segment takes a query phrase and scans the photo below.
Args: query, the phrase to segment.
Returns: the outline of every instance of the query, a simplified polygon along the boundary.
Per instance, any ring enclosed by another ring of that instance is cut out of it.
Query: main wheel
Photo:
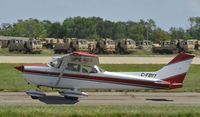
[[[38,99],[40,97],[35,96],[31,96],[32,99]]]

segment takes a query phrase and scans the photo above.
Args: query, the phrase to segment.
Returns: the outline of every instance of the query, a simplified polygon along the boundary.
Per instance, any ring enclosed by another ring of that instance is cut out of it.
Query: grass
[[[109,116],[116,117],[196,117],[200,116],[200,106],[171,106],[167,105],[149,106],[136,106],[138,105],[130,106],[108,106],[110,105],[104,106],[79,106],[81,105],[76,106],[72,106],[70,105],[66,106],[62,105],[56,106],[47,105],[43,106],[38,106],[34,105],[36,106],[0,106],[0,116],[13,117],[64,117],[81,117],[85,116],[90,117],[102,117],[100,116],[106,117],[104,116],[111,117]]]
[[[0,66],[0,91],[25,91],[28,89],[34,88],[34,86],[27,85],[23,78],[22,73],[14,69],[14,66],[21,65],[19,64],[11,64],[1,63]],[[141,71],[155,71],[163,67],[165,65],[149,64],[150,65],[144,64],[139,64],[141,65],[135,64],[104,64],[99,66],[108,71],[125,72],[125,71],[130,72],[136,71],[134,72]],[[200,65],[192,65],[186,77],[186,79],[184,82],[184,87],[179,89],[172,90],[172,91],[189,92],[200,92],[200,84],[199,86],[200,79],[200,75],[199,68],[200,70]],[[44,88],[43,90],[48,91],[50,90],[51,92],[51,89]]]
[[[39,55],[38,53],[36,54],[27,53],[15,51],[11,52],[9,52],[8,48],[0,48],[0,55],[3,56],[34,56],[32,55],[37,56],[53,56],[54,55],[54,51],[50,49],[42,49],[41,53]]]
[[[54,50],[52,49],[45,49],[43,48],[41,52],[41,54],[26,54],[22,52],[16,52],[18,51],[10,52],[9,53],[8,48],[0,48],[0,55],[3,56],[34,56],[32,55],[37,56],[53,56],[54,54]],[[152,53],[151,49],[141,50],[143,49],[136,49],[133,53],[129,54],[122,55],[118,54],[109,54],[99,55],[102,56],[146,56],[144,57],[149,56],[171,56],[174,54],[162,54]],[[200,50],[197,50],[193,53],[198,56],[200,55]]]

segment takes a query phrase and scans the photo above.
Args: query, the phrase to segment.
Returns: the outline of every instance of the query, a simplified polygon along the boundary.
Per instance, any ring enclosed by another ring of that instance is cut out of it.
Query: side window
[[[79,72],[80,70],[80,65],[79,64],[69,63],[68,62],[66,69],[66,70],[70,71]]]
[[[85,73],[97,73],[97,72],[96,68],[90,66],[84,65],[82,67],[82,72]]]

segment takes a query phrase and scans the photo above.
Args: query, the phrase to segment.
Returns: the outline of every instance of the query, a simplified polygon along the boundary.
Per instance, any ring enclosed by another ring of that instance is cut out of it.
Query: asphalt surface
[[[74,101],[65,99],[56,92],[51,92],[47,93],[46,92],[47,96],[39,99],[34,100],[29,97],[29,96],[24,93],[26,92],[1,92],[0,95],[0,105],[36,105],[57,104],[63,104],[68,105],[66,104],[83,105],[166,105],[164,104],[171,105],[189,105],[200,106],[200,93],[191,93],[187,92],[181,93],[171,93],[155,92],[157,93],[150,92],[144,93],[146,92],[131,92],[127,93],[121,92],[86,92],[90,95],[88,97],[80,98],[79,101]]]
[[[166,64],[170,61],[175,57],[175,55],[173,56],[166,56],[168,57],[163,56],[145,57],[133,57],[127,56],[129,57],[124,56],[120,57],[105,57],[103,56],[99,57],[99,60],[101,64]],[[0,56],[0,63],[47,63],[51,58],[52,57],[38,56]],[[199,57],[195,57],[192,63],[193,64],[200,64],[200,59]]]

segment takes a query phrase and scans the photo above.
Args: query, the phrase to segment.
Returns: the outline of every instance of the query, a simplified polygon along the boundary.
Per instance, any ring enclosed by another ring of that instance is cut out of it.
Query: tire
[[[100,49],[99,52],[99,54],[105,54],[104,50],[102,49]]]
[[[80,98],[76,97],[64,96],[65,99],[77,101],[77,100]]]
[[[35,96],[31,96],[32,99],[38,99],[40,97]]]

